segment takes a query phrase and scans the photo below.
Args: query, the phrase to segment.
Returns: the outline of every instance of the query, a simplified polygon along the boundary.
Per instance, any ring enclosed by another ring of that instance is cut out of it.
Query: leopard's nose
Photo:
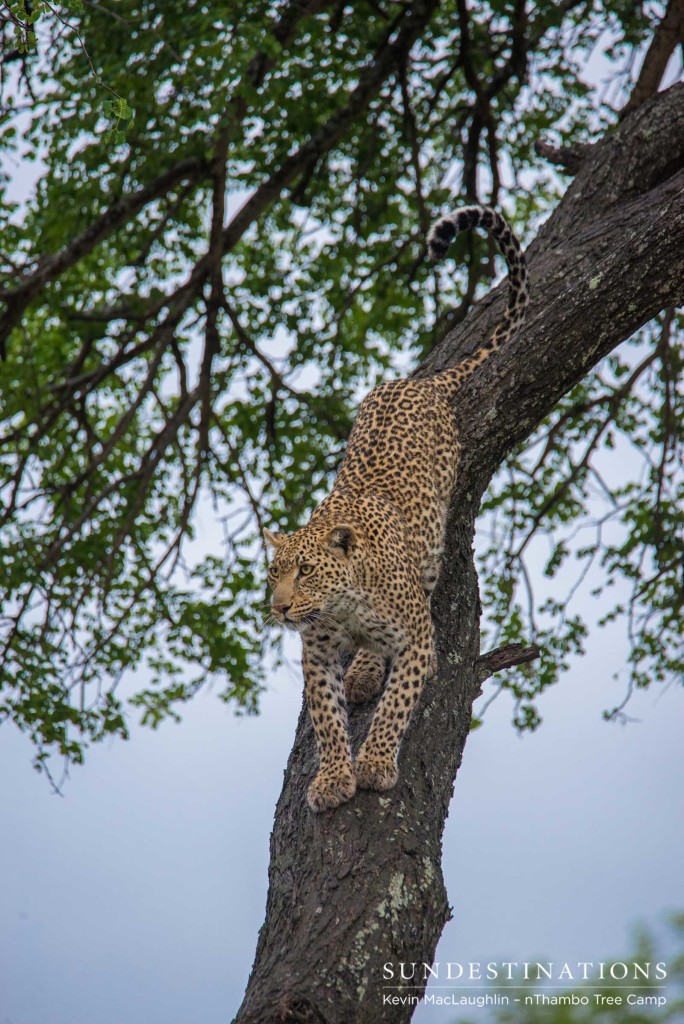
[[[291,603],[277,602],[272,602],[272,607],[273,611],[279,614],[285,615],[291,606]]]

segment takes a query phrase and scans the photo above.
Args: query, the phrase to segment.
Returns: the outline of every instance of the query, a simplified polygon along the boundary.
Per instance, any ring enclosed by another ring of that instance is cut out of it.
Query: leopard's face
[[[357,546],[357,536],[352,527],[346,525],[324,530],[306,527],[289,536],[264,531],[266,542],[275,551],[267,573],[272,590],[271,611],[276,619],[288,628],[299,630],[316,621],[327,619],[338,621],[348,614],[353,597],[353,573],[352,558]]]

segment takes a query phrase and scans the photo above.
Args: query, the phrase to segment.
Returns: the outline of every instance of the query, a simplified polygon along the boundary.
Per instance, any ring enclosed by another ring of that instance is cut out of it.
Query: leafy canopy
[[[486,290],[495,272],[493,251],[481,237],[459,238],[453,267],[435,274],[425,259],[424,233],[434,214],[465,197],[498,204],[527,238],[563,189],[557,174],[540,166],[533,145],[541,136],[563,143],[589,140],[615,120],[635,53],[663,12],[660,4],[581,2],[446,2],[332,4],[322,0],[267,3],[85,2],[10,4],[1,28],[0,139],[5,164],[1,184],[0,340],[7,353],[0,372],[0,716],[14,721],[36,744],[39,768],[52,751],[79,762],[89,742],[127,731],[126,708],[116,686],[127,678],[143,721],[155,726],[214,678],[222,699],[238,709],[255,710],[268,643],[260,527],[295,528],[331,484],[359,396],[373,381],[411,366]],[[670,311],[577,387],[495,480],[486,501],[481,558],[486,628],[501,640],[538,639],[547,651],[540,672],[510,678],[518,726],[536,725],[535,697],[581,645],[587,627],[559,592],[539,609],[525,556],[540,534],[549,539],[548,576],[594,559],[602,567],[598,586],[621,593],[603,615],[628,619],[634,686],[680,673],[682,483],[677,456],[682,440],[681,323]],[[611,484],[597,467],[602,451],[636,448],[645,466]],[[587,64],[600,42],[609,88],[589,87]],[[579,550],[571,537],[595,523]]]

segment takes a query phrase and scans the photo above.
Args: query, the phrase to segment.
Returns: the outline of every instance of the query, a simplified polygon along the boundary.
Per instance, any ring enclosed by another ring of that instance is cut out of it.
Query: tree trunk
[[[272,832],[267,911],[244,1001],[235,1020],[240,1024],[294,1021],[334,1024],[410,1021],[415,1003],[385,1003],[384,996],[420,997],[422,988],[385,988],[400,982],[383,977],[383,963],[430,962],[450,912],[441,870],[441,843],[444,824],[483,671],[479,651],[479,594],[471,547],[482,493],[509,450],[528,436],[559,399],[605,355],[665,307],[684,300],[684,85],[660,94],[626,117],[622,124],[584,154],[574,183],[528,250],[532,303],[523,335],[486,365],[460,394],[457,412],[463,446],[463,465],[452,508],[442,573],[433,600],[440,672],[426,687],[402,747],[399,784],[389,794],[362,792],[335,812],[313,815],[304,796],[316,764],[313,732],[304,709],[300,717]],[[505,281],[428,358],[416,373],[422,377],[450,365],[482,343],[503,310]],[[352,707],[350,718],[355,749],[367,731],[372,709]]]

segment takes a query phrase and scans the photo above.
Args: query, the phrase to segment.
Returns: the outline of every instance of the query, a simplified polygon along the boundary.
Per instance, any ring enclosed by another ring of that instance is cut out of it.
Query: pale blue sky
[[[166,725],[157,734],[134,727],[131,743],[112,742],[90,751],[85,769],[75,769],[61,799],[30,769],[31,745],[10,725],[0,731],[0,772],[6,781],[0,796],[0,878],[0,1024],[225,1024],[240,1004],[265,906],[270,827],[301,703],[301,673],[296,665],[271,676],[259,718],[237,719],[207,690],[186,709],[182,726]],[[642,720],[624,728],[601,721],[601,710],[619,703],[625,685],[610,678],[625,656],[621,626],[591,637],[587,654],[541,702],[544,724],[536,734],[519,738],[509,723],[509,706],[501,700],[491,707],[485,727],[471,736],[457,781],[445,838],[444,873],[454,913],[438,948],[437,959],[458,961],[510,959],[600,960],[629,951],[632,926],[660,922],[663,912],[683,905],[680,852],[684,846],[681,782],[684,760],[681,688],[638,694],[628,711]],[[454,1021],[454,1011],[427,1007],[415,1013],[416,1024]],[[25,197],[31,184],[17,164],[16,194]]]
[[[45,782],[29,769],[29,744],[12,727],[1,730],[0,770],[6,783],[0,799],[2,900],[0,904],[0,1024],[185,1024],[229,1021],[242,997],[265,904],[269,830],[300,705],[299,671],[283,668],[272,678],[260,718],[236,719],[208,692],[197,696],[180,727],[169,723],[156,733],[135,728],[132,741],[94,748],[84,769],[75,771],[62,799],[51,795]],[[643,720],[624,728],[602,722],[599,713],[623,691],[608,677],[621,638],[617,629],[612,638],[597,636],[586,657],[543,702],[544,725],[536,734],[519,739],[510,726],[504,701],[494,703],[484,728],[471,736],[457,781],[445,839],[444,870],[454,916],[443,936],[436,959],[461,961],[544,957],[564,961],[602,959],[627,952],[632,925],[658,921],[663,912],[681,903],[681,850],[684,844],[680,789],[684,757],[681,740],[682,696],[679,688],[641,695],[629,710]],[[425,1007],[414,1020],[441,1024],[454,1019],[453,1011]]]

